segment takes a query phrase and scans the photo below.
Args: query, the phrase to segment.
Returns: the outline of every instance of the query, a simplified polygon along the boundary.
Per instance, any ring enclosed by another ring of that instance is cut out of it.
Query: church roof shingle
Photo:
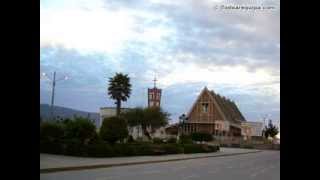
[[[212,91],[210,91],[211,94],[218,104],[222,112],[229,122],[230,121],[237,122],[242,121],[246,121],[244,117],[241,113],[237,106],[234,102],[229,99],[225,97],[215,93]]]

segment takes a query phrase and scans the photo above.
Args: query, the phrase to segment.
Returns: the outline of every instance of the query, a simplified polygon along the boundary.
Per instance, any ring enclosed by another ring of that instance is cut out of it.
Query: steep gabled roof
[[[246,121],[244,117],[241,113],[238,108],[234,102],[228,99],[223,96],[219,96],[221,95],[215,93],[212,91],[210,91],[211,94],[214,99],[215,99],[219,106],[222,111],[222,112],[227,119],[227,120],[232,121]]]
[[[218,111],[221,115],[224,121],[225,120],[226,120],[230,122],[237,122],[246,121],[244,117],[241,113],[238,108],[234,102],[218,94],[214,93],[214,91],[209,91],[206,86],[200,93],[197,98],[196,100],[187,114],[188,118],[192,111],[195,107],[200,98],[204,92],[209,92],[210,96],[211,94],[210,98],[212,98],[213,102],[217,108]]]

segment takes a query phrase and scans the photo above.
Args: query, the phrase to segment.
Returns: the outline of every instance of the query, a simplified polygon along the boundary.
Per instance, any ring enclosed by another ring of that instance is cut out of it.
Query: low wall
[[[264,150],[262,149],[276,150],[280,150],[280,144],[275,144],[263,138],[255,139],[244,140],[242,137],[215,137],[215,139],[212,143],[216,144],[220,144],[221,147],[239,147],[248,148],[259,149]]]

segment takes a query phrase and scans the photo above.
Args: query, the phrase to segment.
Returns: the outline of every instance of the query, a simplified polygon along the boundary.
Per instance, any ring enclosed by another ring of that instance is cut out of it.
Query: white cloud
[[[124,14],[109,12],[99,9],[92,11],[87,11],[79,8],[73,9],[51,9],[42,7],[40,11],[40,42],[41,46],[48,45],[61,45],[67,48],[74,48],[80,51],[98,51],[111,52],[120,48],[123,43],[133,34],[130,31],[133,23],[132,19]]]
[[[208,68],[202,68],[195,66],[191,64],[179,63],[176,62],[169,66],[174,69],[168,74],[163,76],[159,79],[163,86],[169,86],[178,83],[182,83],[205,82],[208,84],[224,84],[237,85],[241,85],[245,86],[263,82],[269,82],[274,80],[275,78],[262,69],[255,72],[248,72],[246,67],[240,65],[232,67],[228,66],[220,66],[211,70]]]
[[[84,1],[87,3],[81,4],[72,3],[66,4],[62,3],[60,7],[52,6],[54,7],[42,5],[40,9],[40,43],[41,47],[50,45],[51,46],[60,45],[66,48],[75,49],[82,53],[88,53],[101,52],[111,54],[116,54],[121,52],[122,48],[133,40],[149,44],[161,42],[163,38],[168,36],[175,31],[170,28],[159,24],[150,26],[140,23],[151,23],[156,20],[163,22],[168,20],[163,16],[158,16],[151,13],[125,9],[119,9],[116,11],[109,11],[100,4],[98,3],[91,3]]]

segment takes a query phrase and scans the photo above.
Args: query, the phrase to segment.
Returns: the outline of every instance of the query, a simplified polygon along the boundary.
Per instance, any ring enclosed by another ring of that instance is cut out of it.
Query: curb
[[[104,164],[91,165],[77,166],[64,167],[50,168],[40,169],[40,174],[51,173],[65,171],[88,170],[87,169],[107,168],[112,167],[123,166],[136,165],[143,164],[158,163],[174,161],[178,161],[194,159],[198,159],[214,157],[231,156],[245,154],[255,153],[262,152],[261,150],[257,150],[257,151],[248,152],[238,153],[222,154],[218,155],[214,155],[198,157],[194,157],[180,158],[163,160],[145,161],[136,162],[124,163]]]

